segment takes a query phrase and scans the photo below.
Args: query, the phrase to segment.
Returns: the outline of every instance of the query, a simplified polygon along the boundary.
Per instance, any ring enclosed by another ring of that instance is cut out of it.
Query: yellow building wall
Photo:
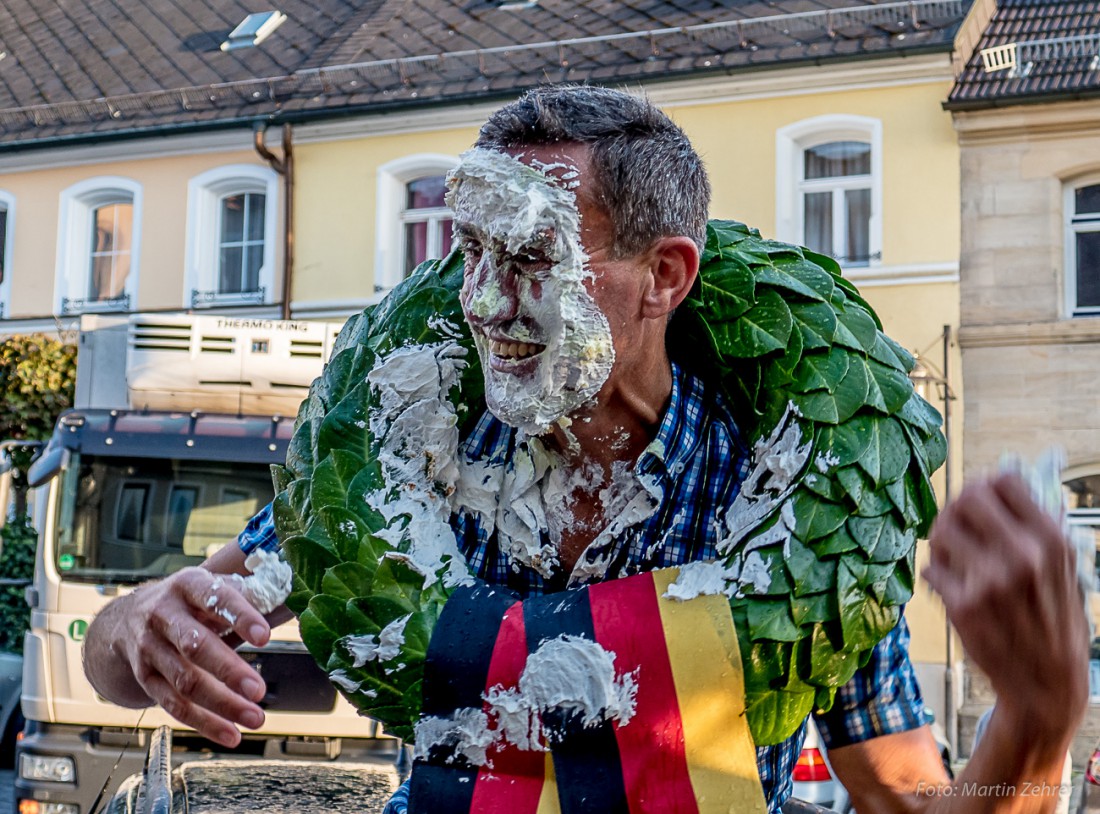
[[[953,398],[949,407],[952,425],[950,431],[948,464],[951,468],[952,491],[957,494],[962,482],[962,404],[961,357],[954,336],[959,320],[958,283],[864,287],[861,292],[883,321],[885,332],[920,358],[934,376],[943,374],[944,351],[942,337],[944,324],[952,326],[952,339],[948,349],[947,370]],[[946,655],[945,613],[939,599],[919,585],[905,612],[912,632],[911,656],[914,661],[942,663]],[[926,399],[941,413],[945,411],[944,388],[933,384],[917,385]],[[933,485],[941,504],[947,495],[946,466],[933,476]],[[928,543],[922,540],[918,545],[917,570],[918,574],[928,562]],[[955,651],[961,659],[961,648]]]
[[[13,318],[47,316],[54,313],[60,197],[62,191],[78,182],[100,176],[121,176],[142,185],[141,235],[137,310],[177,309],[191,305],[184,301],[184,271],[189,179],[206,171],[229,164],[250,164],[266,166],[252,151],[236,151],[109,162],[30,171],[0,173],[0,189],[16,197],[16,224],[12,238],[11,305],[7,315]],[[282,240],[276,240],[276,269],[281,268]]]
[[[929,82],[909,86],[841,91],[707,104],[666,105],[665,109],[684,128],[707,164],[714,188],[711,216],[741,220],[772,236],[775,232],[776,190],[776,131],[795,122],[826,114],[849,114],[879,118],[883,124],[883,266],[957,262],[959,254],[959,154],[950,117],[939,107],[951,87],[947,82]],[[302,143],[297,148],[295,300],[332,300],[370,297],[373,293],[375,190],[378,168],[392,160],[419,153],[458,154],[472,145],[477,128],[466,127],[419,133],[383,135],[337,141]]]
[[[950,116],[940,108],[950,89],[950,82],[931,82],[906,86],[826,92],[727,103],[669,107],[670,114],[686,131],[707,164],[713,185],[712,217],[731,218],[749,223],[768,236],[776,234],[776,132],[784,127],[817,116],[845,114],[878,118],[883,124],[883,266],[958,261],[959,253],[959,151]]]
[[[379,168],[394,160],[417,154],[432,153],[456,156],[472,146],[477,134],[476,126],[428,132],[370,137],[360,139],[306,143],[296,147],[296,223],[295,276],[292,293],[292,301],[315,301],[364,300],[374,295],[376,188]]]

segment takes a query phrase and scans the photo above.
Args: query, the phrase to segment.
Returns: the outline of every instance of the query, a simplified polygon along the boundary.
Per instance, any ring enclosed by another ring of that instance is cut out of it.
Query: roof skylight
[[[220,45],[221,50],[228,51],[255,46],[261,43],[287,19],[287,15],[277,10],[249,14],[228,36],[227,40]]]

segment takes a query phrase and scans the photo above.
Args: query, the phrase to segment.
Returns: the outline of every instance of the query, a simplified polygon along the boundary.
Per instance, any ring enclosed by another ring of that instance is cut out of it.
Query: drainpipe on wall
[[[294,240],[293,199],[294,185],[292,131],[290,124],[284,124],[282,134],[282,159],[275,155],[266,145],[266,125],[257,121],[254,131],[254,147],[256,151],[283,180],[284,214],[284,258],[282,284],[282,319],[287,320],[291,318],[290,309],[294,254]]]

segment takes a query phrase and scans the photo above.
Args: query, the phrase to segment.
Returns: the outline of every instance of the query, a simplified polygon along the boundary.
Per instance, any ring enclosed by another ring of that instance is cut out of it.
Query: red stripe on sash
[[[536,814],[544,782],[546,758],[544,752],[520,750],[510,743],[501,743],[491,748],[487,756],[492,768],[482,767],[478,773],[470,810],[479,814]],[[491,658],[485,690],[501,685],[508,690],[517,686],[528,655],[522,603],[516,602],[504,615]]]
[[[615,653],[617,672],[629,672],[639,668],[636,715],[625,725],[615,727],[625,785],[631,814],[698,814],[699,810],[688,769],[684,745],[684,729],[658,605],[658,596],[651,574],[641,575],[589,586],[592,618],[597,641],[606,649]]]

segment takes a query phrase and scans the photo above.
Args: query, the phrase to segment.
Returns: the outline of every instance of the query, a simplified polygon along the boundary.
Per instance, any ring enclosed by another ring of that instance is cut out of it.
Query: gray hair
[[[687,235],[703,250],[711,188],[702,161],[681,129],[648,100],[622,91],[592,86],[560,85],[537,88],[492,114],[481,129],[476,146],[489,149],[506,150],[564,142],[581,143],[589,148],[598,201],[613,222],[612,254],[616,257],[632,256],[646,250],[659,237]]]

